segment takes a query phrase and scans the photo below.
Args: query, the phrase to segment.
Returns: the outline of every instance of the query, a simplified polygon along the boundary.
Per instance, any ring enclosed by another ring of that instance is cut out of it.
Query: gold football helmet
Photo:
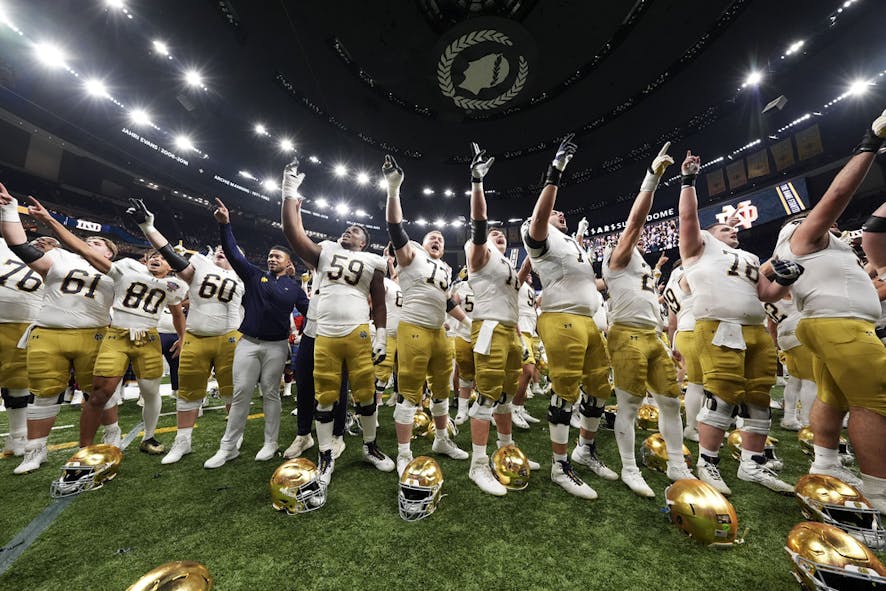
[[[654,431],[658,431],[659,409],[655,406],[645,403],[640,405],[638,409],[636,422],[638,427],[645,430]]]
[[[775,452],[776,445],[779,440],[767,435],[764,447],[763,454],[766,458],[765,467],[777,471],[783,470],[784,464],[782,460],[778,458]],[[741,457],[742,443],[742,438],[741,433],[737,428],[728,434],[727,443],[730,449],[731,456],[735,459],[740,461]]]
[[[177,561],[164,564],[148,572],[126,590],[129,591],[208,591],[212,589],[213,580],[207,568],[201,563],[190,561]]]
[[[399,481],[398,506],[400,517],[407,521],[416,521],[429,516],[436,510],[442,498],[442,486],[444,481],[442,471],[436,460],[427,456],[419,456],[407,464]]]
[[[807,455],[814,456],[814,450],[813,446],[814,436],[811,427],[807,426],[798,431],[798,439],[801,451]],[[843,466],[850,466],[854,463],[855,458],[848,440],[842,433],[839,437],[838,449],[838,453],[840,461]]]
[[[72,455],[62,468],[62,475],[56,480],[51,483],[50,494],[54,499],[78,494],[87,491],[101,488],[105,482],[112,480],[117,474],[123,456],[122,452],[118,447],[104,444],[98,444],[82,448]]]
[[[886,534],[878,511],[872,507],[869,501],[854,487],[832,476],[819,474],[807,474],[798,480],[795,486],[795,492],[804,516],[810,520],[822,522],[839,527],[858,540],[872,548],[881,550],[886,548]]]
[[[608,405],[604,407],[603,418],[603,426],[610,430],[614,430],[615,421],[618,409],[617,405]]]
[[[436,425],[432,416],[427,426],[425,435],[428,440],[433,441],[436,435]],[[450,437],[453,438],[458,435],[459,431],[452,418],[449,416],[447,427],[447,431]]]
[[[886,568],[866,546],[839,528],[825,523],[804,522],[794,526],[788,535],[785,548],[793,563],[793,573],[803,589],[811,591],[836,591],[848,589],[869,589],[886,587]]]
[[[798,440],[802,453],[809,455],[814,455],[813,442],[814,436],[810,426],[807,426],[800,429],[797,433]]]
[[[708,484],[699,480],[682,479],[671,484],[665,491],[667,505],[666,510],[671,521],[691,537],[708,546],[727,549],[737,542],[738,520],[734,507],[721,493]]]
[[[645,440],[640,450],[641,460],[646,467],[662,472],[666,472],[668,458],[666,445],[662,435],[659,433],[654,433]],[[687,447],[683,445],[683,454],[689,468],[692,468],[692,457],[691,453]]]
[[[412,439],[415,439],[426,435],[429,427],[432,422],[428,414],[420,410],[415,413],[413,420]]]
[[[490,459],[490,467],[497,480],[509,490],[523,490],[528,486],[530,475],[529,459],[514,443],[497,449]]]
[[[283,463],[275,471],[270,480],[270,490],[273,508],[279,511],[286,511],[289,515],[308,512],[322,507],[326,500],[326,493],[319,481],[317,466],[310,460],[302,457],[298,457]]]

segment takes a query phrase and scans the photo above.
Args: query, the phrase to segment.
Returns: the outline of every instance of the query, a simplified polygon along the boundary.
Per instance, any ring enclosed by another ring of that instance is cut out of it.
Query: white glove
[[[669,165],[675,164],[673,158],[666,153],[670,147],[670,143],[668,140],[664,145],[650,166],[640,188],[641,191],[654,191],[657,189],[660,179]]]
[[[460,325],[466,332],[466,334],[470,334],[471,333],[472,323],[471,319],[465,317],[463,320],[459,321]]]
[[[20,222],[20,217],[18,211],[18,201],[9,195],[10,201],[5,204],[0,204],[0,222]]]
[[[576,238],[580,239],[588,234],[589,223],[585,216],[578,222],[578,227],[576,233]]]
[[[484,160],[485,150],[480,149],[477,143],[472,142],[471,146],[472,146],[473,155],[471,165],[471,170],[472,180],[482,180],[488,172],[494,161],[494,157],[491,157]]]
[[[372,345],[372,356],[373,364],[376,365],[382,363],[386,356],[386,328],[377,328]]]
[[[395,159],[390,155],[385,155],[385,161],[382,168],[382,172],[388,185],[388,190],[389,194],[398,192],[401,185],[405,177],[402,168],[398,166]]]
[[[568,163],[574,155],[577,149],[577,144],[573,143],[574,134],[568,134],[562,141],[552,162],[552,166],[561,172],[563,171]]]
[[[284,169],[282,183],[282,193],[283,199],[304,199],[297,191],[304,180],[306,175],[298,172],[298,161],[297,159],[286,165]]]
[[[886,139],[886,109],[872,124],[872,128],[876,136],[882,138]]]
[[[135,222],[145,235],[156,232],[156,230],[153,224],[155,217],[153,213],[149,211],[141,199],[131,198],[129,200],[131,207],[127,209],[125,213]]]

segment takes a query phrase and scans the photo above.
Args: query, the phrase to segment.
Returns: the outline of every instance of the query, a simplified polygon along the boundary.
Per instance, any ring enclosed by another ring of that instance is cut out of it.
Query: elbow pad
[[[401,249],[408,244],[409,238],[402,226],[401,222],[396,223],[388,223],[388,229],[392,244],[395,250]]]
[[[481,245],[486,243],[487,239],[487,220],[479,220],[471,219],[472,229],[472,242],[476,245]]]
[[[25,264],[29,264],[43,257],[45,253],[28,243],[24,243],[19,245],[9,245],[10,250]]]
[[[167,244],[157,250],[176,272],[180,272],[189,266],[189,262],[176,252],[171,245],[167,241]]]

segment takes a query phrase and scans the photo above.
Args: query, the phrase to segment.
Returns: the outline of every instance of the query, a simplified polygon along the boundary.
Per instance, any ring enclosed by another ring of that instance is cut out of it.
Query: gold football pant
[[[695,344],[693,331],[678,331],[675,335],[675,348],[683,356],[687,379],[690,383],[701,384],[703,379],[703,374],[697,350]]]
[[[385,359],[380,363],[374,366],[375,379],[383,383],[387,383],[392,374],[397,353],[397,333],[387,333],[386,342],[386,352]]]
[[[27,329],[29,323],[0,323],[0,387],[12,389],[28,389],[27,356],[27,349],[20,349],[16,346]]]
[[[130,363],[137,378],[150,380],[162,377],[163,370],[162,349],[159,335],[156,329],[147,330],[144,339],[137,342],[132,342],[129,329],[113,327],[108,327],[95,363],[93,375],[104,377],[123,377]]]
[[[523,344],[529,352],[529,357],[525,360],[522,361],[523,365],[536,365],[541,362],[538,346],[539,341],[538,337],[533,337],[530,333],[522,332],[521,337]]]
[[[43,398],[55,398],[66,390],[69,381],[71,367],[73,367],[75,378],[80,389],[88,393],[92,391],[93,371],[106,329],[106,327],[77,329],[36,327],[31,332],[28,342],[27,354],[28,376],[31,391],[35,396]]]
[[[609,370],[609,358],[600,333],[592,317],[558,312],[544,312],[539,316],[537,330],[547,352],[550,379],[555,393],[558,397],[574,404],[580,396],[579,385],[583,386],[586,394],[602,399],[610,397]]]
[[[455,362],[459,371],[459,379],[470,382],[475,380],[476,368],[472,343],[458,336],[454,337],[454,346]]]
[[[234,330],[222,335],[212,336],[200,336],[186,331],[180,355],[179,370],[179,386],[178,397],[189,402],[199,401],[206,396],[206,388],[211,369],[215,368],[215,374],[218,385],[220,398],[230,400],[233,394],[233,366],[235,349],[241,333]]]
[[[648,388],[652,393],[672,398],[678,397],[680,392],[676,379],[676,370],[670,351],[655,328],[642,328],[616,323],[609,328],[607,340],[613,371],[615,387],[638,397],[644,397]]]
[[[317,336],[315,341],[314,362],[315,397],[319,405],[332,406],[339,400],[343,368],[347,370],[350,389],[354,400],[358,403],[363,404],[373,401],[375,396],[374,373],[372,362],[372,346],[368,324],[363,324],[354,329],[350,334],[339,337]]]
[[[512,397],[516,394],[518,380],[521,372],[522,356],[522,344],[514,326],[509,327],[499,323],[494,329],[490,343],[489,354],[485,355],[474,351],[475,380],[478,393],[494,401],[499,400],[503,392]],[[475,321],[472,325],[472,341],[476,343],[484,321]]]
[[[398,325],[398,382],[401,395],[416,406],[421,404],[424,384],[426,379],[435,400],[447,399],[450,394],[450,379],[453,361],[450,342],[443,327],[432,329],[402,321]]]
[[[784,358],[784,364],[787,369],[790,376],[805,380],[814,381],[813,359],[813,355],[809,348],[802,344],[783,352]]]

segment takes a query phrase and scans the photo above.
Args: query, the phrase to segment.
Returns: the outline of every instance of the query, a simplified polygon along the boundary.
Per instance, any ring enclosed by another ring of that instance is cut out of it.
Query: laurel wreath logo
[[[459,37],[445,48],[442,54],[437,67],[437,75],[438,85],[443,95],[452,99],[457,106],[466,110],[489,110],[499,108],[517,96],[523,89],[527,80],[529,67],[523,56],[518,57],[518,71],[514,82],[509,90],[495,98],[488,100],[471,99],[455,95],[456,91],[452,80],[451,71],[455,59],[459,53],[468,48],[481,43],[489,41],[512,47],[512,42],[507,35],[495,30],[478,30]]]

